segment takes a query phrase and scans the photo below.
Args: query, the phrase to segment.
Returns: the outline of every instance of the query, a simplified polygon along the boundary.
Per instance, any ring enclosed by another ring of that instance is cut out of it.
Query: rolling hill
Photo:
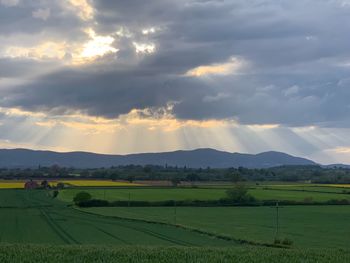
[[[241,167],[252,168],[265,168],[286,165],[316,165],[316,163],[310,160],[304,158],[296,157],[280,152],[273,151],[256,154],[231,153],[212,149],[200,149],[184,151],[180,151],[153,153],[146,153],[123,155],[110,155],[85,152],[70,152],[64,153],[48,151],[40,151],[24,149],[0,149],[0,167],[5,167],[9,168],[18,167],[25,167],[50,166],[56,164],[63,167],[92,168],[106,167],[131,164],[138,165],[145,165],[150,164],[154,165],[185,166],[193,168],[204,168],[209,167],[216,168]]]

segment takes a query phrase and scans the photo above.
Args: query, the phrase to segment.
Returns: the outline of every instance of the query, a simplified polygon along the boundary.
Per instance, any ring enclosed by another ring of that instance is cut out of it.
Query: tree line
[[[308,181],[312,183],[337,183],[341,184],[350,183],[350,169],[339,167],[323,167],[315,165],[299,166],[284,166],[262,169],[250,169],[242,167],[222,169],[209,168],[202,168],[177,167],[146,165],[147,166],[135,165],[131,165],[91,169],[83,169],[62,167],[55,165],[48,167],[26,168],[15,168],[11,169],[5,168],[0,168],[0,179],[7,179],[42,178],[79,178],[125,180],[130,182],[148,180],[170,181],[175,185],[183,181],[191,182],[206,181],[225,181],[229,182],[248,181],[287,181],[291,182],[296,181]]]

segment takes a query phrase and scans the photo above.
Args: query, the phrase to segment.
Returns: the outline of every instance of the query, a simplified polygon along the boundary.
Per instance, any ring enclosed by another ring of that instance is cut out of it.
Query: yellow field
[[[23,189],[24,187],[24,181],[19,181],[11,180],[9,181],[0,181],[0,189]]]
[[[142,186],[142,184],[131,183],[125,182],[121,182],[102,180],[62,180],[64,181],[59,181],[65,184],[73,186],[89,187],[102,187],[107,186],[105,187],[112,186],[110,187],[116,186],[114,187],[127,186]]]
[[[64,180],[60,181],[49,181],[50,186],[56,186],[58,182],[61,182],[67,185],[73,186],[84,187],[111,187],[138,186],[142,186],[142,184],[131,183],[125,182],[119,182],[103,180]],[[13,180],[0,180],[0,189],[23,189],[24,187],[25,181]],[[35,180],[40,184],[41,180]]]

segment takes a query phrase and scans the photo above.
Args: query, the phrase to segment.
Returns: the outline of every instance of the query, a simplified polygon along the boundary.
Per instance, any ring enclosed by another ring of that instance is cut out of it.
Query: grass
[[[322,190],[326,192],[306,191],[297,191],[289,189],[278,189],[272,190],[259,188],[261,189],[253,189],[248,192],[259,200],[279,200],[298,201],[302,201],[306,199],[322,202],[334,199],[345,199],[350,200],[350,194],[341,194],[337,192],[329,193],[324,189]]]
[[[111,201],[125,200],[138,201],[151,201],[174,200],[217,200],[226,196],[226,188],[155,188],[149,187],[147,188],[111,188],[107,189],[103,188],[93,188],[86,190],[96,199],[101,199]],[[260,186],[249,189],[249,193],[259,200],[274,200],[303,201],[306,199],[314,201],[327,201],[333,199],[346,199],[350,200],[350,194],[342,194],[340,188],[321,187],[309,190],[305,190],[305,188],[298,188],[294,187],[290,189],[279,188],[265,189],[265,187]],[[64,201],[71,202],[76,194],[83,190],[79,189],[66,189],[60,192],[59,198]]]
[[[1,220],[0,229],[0,242],[17,243],[58,244],[105,244],[124,245],[183,246],[234,246],[239,245],[238,243],[215,238],[188,230],[166,225],[152,224],[112,218],[107,218],[94,215],[90,215],[76,210],[57,200],[53,200],[45,190],[0,190],[0,197],[1,202],[0,215]]]
[[[350,184],[331,184],[327,186],[333,187],[342,188],[350,188]]]
[[[280,238],[288,238],[294,241],[294,246],[299,247],[306,247],[317,248],[321,247],[336,248],[348,248],[350,243],[350,206],[287,206],[280,209],[279,213],[280,227]],[[176,222],[181,225],[204,230],[209,232],[227,235],[240,239],[262,242],[270,242],[275,238],[276,212],[275,208],[265,207],[214,207],[208,208],[202,207],[176,207]],[[138,208],[106,207],[108,208],[88,208],[83,210],[107,216],[114,216],[164,222],[174,224],[175,218],[175,210],[171,207],[162,207],[154,208],[150,207]]]
[[[91,194],[93,198],[98,199],[102,199],[111,201],[122,200],[129,200],[129,195],[131,200],[135,200],[140,201],[145,200],[150,201],[173,200],[185,200],[189,199],[210,200],[215,200],[221,198],[225,196],[225,189],[220,189],[178,188],[143,188],[138,189],[134,188],[112,189],[94,189],[88,189],[87,191]],[[66,189],[60,192],[59,198],[64,201],[71,202],[76,194],[83,190],[79,189]]]
[[[78,210],[57,199],[52,199],[50,191],[40,190],[3,189],[0,193],[0,262],[132,262],[163,263],[174,262],[323,262],[350,262],[350,252],[349,248],[350,238],[350,206],[286,206],[280,209],[280,238],[290,238],[295,244],[289,249],[243,245],[233,240],[241,239],[262,243],[271,243],[275,235],[276,212],[274,208],[266,207],[176,207],[176,224],[184,227],[172,226],[175,222],[175,211],[174,207],[115,208],[93,208]],[[66,189],[60,192],[61,198],[69,200],[73,194],[84,189],[95,194],[113,198],[128,198],[129,192],[141,200],[146,199],[160,200],[172,197],[181,198],[216,198],[225,193],[225,189],[157,188],[94,188]],[[279,196],[286,198],[289,194],[297,198],[303,198],[302,194],[311,194],[316,198],[327,197],[344,195],[337,193],[322,193],[292,189],[264,190],[262,186],[250,190],[267,198]],[[221,239],[194,231],[189,229],[197,229],[218,235],[231,236],[232,240]],[[158,224],[148,223],[142,220],[162,222],[167,224]],[[120,217],[128,218],[137,220],[120,219]]]
[[[200,248],[168,247],[136,247],[124,246],[120,247],[82,246],[67,246],[9,245],[5,244],[0,246],[0,262],[8,263],[12,262],[33,263],[41,262],[64,263],[106,262],[111,263],[123,262],[136,263],[172,263],[193,262],[204,263],[208,262],[215,263],[249,263],[255,263],[266,262],[277,263],[284,262],[288,263],[303,262],[307,263],[340,262],[350,262],[350,250],[333,250],[287,249],[259,248],[244,247],[222,248],[214,248],[210,247]]]

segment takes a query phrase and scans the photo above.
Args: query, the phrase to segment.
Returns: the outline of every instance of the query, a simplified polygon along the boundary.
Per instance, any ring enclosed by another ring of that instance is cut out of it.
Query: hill
[[[280,152],[266,152],[258,154],[252,154],[232,153],[210,149],[200,149],[185,151],[179,151],[155,153],[146,153],[123,155],[110,155],[85,152],[71,152],[63,153],[48,151],[39,151],[24,149],[0,149],[0,167],[12,168],[17,167],[25,167],[50,166],[56,164],[62,167],[91,168],[107,167],[132,164],[137,165],[162,165],[177,166],[181,167],[185,166],[193,168],[204,168],[208,167],[217,168],[240,167],[253,168],[265,168],[286,165],[315,165],[316,163],[310,160],[304,158],[296,157]]]

